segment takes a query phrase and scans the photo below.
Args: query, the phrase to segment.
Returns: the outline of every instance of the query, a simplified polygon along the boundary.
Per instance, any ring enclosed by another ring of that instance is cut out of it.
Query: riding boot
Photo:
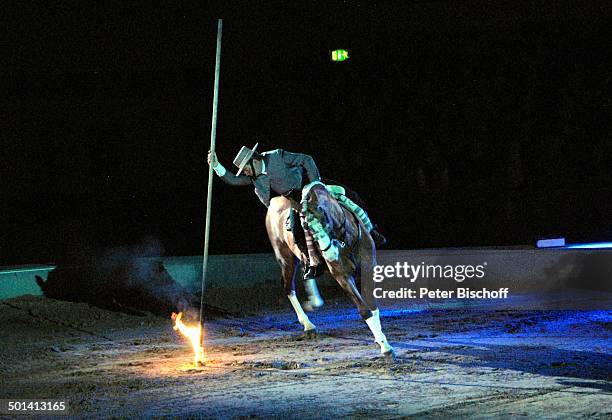
[[[304,229],[305,240],[306,244],[308,261],[303,277],[304,281],[311,279],[315,279],[320,276],[323,272],[325,267],[321,260],[319,256],[319,252],[317,249],[313,235],[307,224],[303,215],[299,215],[302,219],[302,225]]]
[[[305,282],[309,280],[313,280],[317,278],[322,275],[324,271],[325,265],[321,263],[320,262],[317,266],[309,265],[306,269],[304,273],[303,279]]]

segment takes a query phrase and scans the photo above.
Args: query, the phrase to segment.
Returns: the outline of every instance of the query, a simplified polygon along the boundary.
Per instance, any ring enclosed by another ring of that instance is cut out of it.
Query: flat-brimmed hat
[[[256,143],[252,150],[245,146],[242,147],[234,159],[233,164],[239,169],[236,175],[240,175],[246,165],[252,158],[259,143]]]

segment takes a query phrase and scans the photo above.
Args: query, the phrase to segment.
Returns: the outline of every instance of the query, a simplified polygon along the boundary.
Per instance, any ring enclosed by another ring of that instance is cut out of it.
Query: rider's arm
[[[222,180],[226,183],[230,185],[236,186],[251,185],[252,181],[250,177],[243,175],[236,176],[236,175],[226,170],[224,175],[220,176]]]
[[[304,168],[308,176],[309,182],[320,181],[320,176],[319,171],[314,160],[311,156],[305,154],[295,153],[288,152],[283,150],[281,151],[283,160],[287,165],[292,166],[299,166]]]
[[[247,176],[243,175],[236,176],[236,175],[227,170],[220,164],[216,158],[212,159],[211,160],[209,156],[213,169],[222,180],[227,184],[235,186],[250,185],[252,184],[251,178]]]

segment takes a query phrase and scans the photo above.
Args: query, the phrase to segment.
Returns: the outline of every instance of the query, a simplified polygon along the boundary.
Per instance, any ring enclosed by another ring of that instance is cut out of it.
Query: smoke
[[[128,308],[152,312],[164,316],[169,316],[172,311],[186,311],[191,305],[194,297],[170,276],[163,264],[162,259],[164,248],[161,241],[151,236],[146,236],[138,244],[108,248],[89,253],[81,253],[75,260],[60,265],[49,274],[47,282],[42,286],[45,296],[72,301],[85,302],[109,309],[120,306],[114,309]]]

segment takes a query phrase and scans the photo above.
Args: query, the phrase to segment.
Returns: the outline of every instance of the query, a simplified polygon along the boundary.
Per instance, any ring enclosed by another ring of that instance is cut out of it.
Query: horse
[[[295,289],[295,280],[298,270],[298,260],[307,261],[305,251],[298,245],[294,233],[286,229],[286,221],[293,209],[299,209],[306,217],[331,275],[355,304],[362,319],[366,322],[385,357],[393,357],[394,349],[387,341],[381,327],[379,311],[371,291],[361,294],[355,285],[355,279],[361,279],[362,290],[371,286],[373,269],[376,263],[376,251],[374,242],[364,225],[328,191],[324,183],[315,181],[305,186],[302,191],[302,199],[300,204],[282,195],[272,199],[266,215],[266,229],[277,261],[281,269],[281,274],[284,290],[307,336],[311,337],[316,335],[316,327],[310,320],[297,299]],[[298,224],[293,230],[301,228]]]

